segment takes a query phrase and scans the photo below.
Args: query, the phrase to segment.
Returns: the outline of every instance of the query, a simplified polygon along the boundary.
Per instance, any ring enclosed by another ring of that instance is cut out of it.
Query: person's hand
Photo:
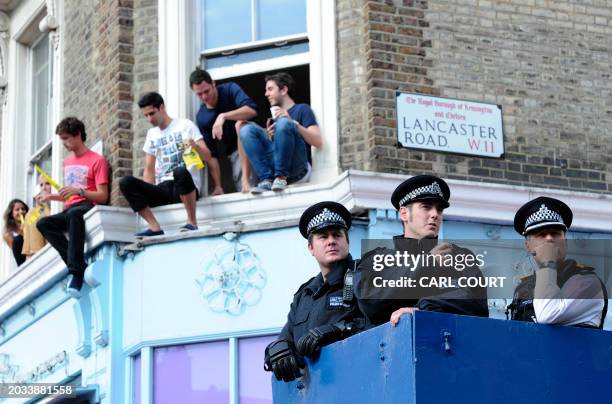
[[[536,261],[539,265],[542,265],[552,261],[556,263],[559,259],[561,255],[561,251],[559,247],[553,242],[545,242],[534,248],[533,254]]]
[[[42,204],[46,203],[50,200],[51,194],[47,192],[43,191],[40,192],[34,196],[35,203],[39,205]]]
[[[37,202],[40,203],[47,203],[52,200],[52,194],[48,193],[39,193],[38,196]]]
[[[294,353],[293,350],[287,341],[283,340],[277,340],[268,345],[265,350],[264,369],[273,372],[277,380],[282,380],[286,382],[290,382],[301,376],[301,371],[299,370],[305,366],[303,359]]]
[[[390,321],[391,325],[395,327],[399,322],[402,315],[407,314],[413,314],[420,309],[413,307],[405,307],[397,310],[393,312],[390,318]]]
[[[222,113],[217,116],[217,117],[213,125],[212,130],[212,135],[214,139],[216,139],[221,140],[223,135],[223,126],[225,122],[225,115]]]
[[[65,199],[67,199],[74,195],[78,195],[80,188],[72,186],[66,186],[61,188],[60,187],[59,194]]]
[[[268,135],[270,141],[272,141],[274,134],[275,123],[272,119],[268,119],[266,123],[266,128]]]
[[[219,187],[215,187],[212,193],[211,192],[211,196],[222,195],[224,194],[224,191],[222,187],[220,185]]]
[[[274,119],[276,120],[282,117],[285,117],[291,120],[292,119],[289,114],[287,110],[284,109],[279,107],[276,111],[275,114]]]
[[[451,255],[453,247],[450,243],[445,243],[445,242],[437,245],[430,251],[430,255],[434,256],[434,261],[438,266],[442,266],[446,256]]]
[[[320,351],[321,347],[342,339],[343,335],[343,331],[338,327],[334,325],[328,324],[311,329],[309,332],[300,338],[297,344],[297,352],[304,356],[311,357],[315,355]]]

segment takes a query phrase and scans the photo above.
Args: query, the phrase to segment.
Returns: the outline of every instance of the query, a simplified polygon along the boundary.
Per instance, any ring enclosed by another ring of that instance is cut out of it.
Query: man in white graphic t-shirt
[[[132,209],[140,215],[148,224],[148,228],[136,234],[137,237],[159,236],[164,234],[151,209],[153,207],[182,202],[187,212],[187,221],[180,231],[189,231],[198,229],[195,212],[196,201],[200,194],[201,176],[202,170],[194,165],[187,167],[183,160],[183,152],[191,146],[196,150],[201,159],[208,163],[212,157],[198,129],[192,121],[185,119],[173,119],[167,114],[162,96],[154,91],[146,94],[139,100],[138,104],[145,117],[153,126],[147,133],[143,150],[146,154],[143,180],[130,176],[123,177],[120,181],[120,188]]]

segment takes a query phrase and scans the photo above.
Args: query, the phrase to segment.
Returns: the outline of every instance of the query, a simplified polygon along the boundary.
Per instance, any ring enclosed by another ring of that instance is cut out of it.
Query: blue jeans
[[[263,128],[253,123],[249,123],[241,128],[240,133],[241,142],[253,168],[260,181],[282,176],[287,177],[288,184],[299,180],[308,172],[308,163],[305,142],[292,121],[284,117],[277,119],[272,142],[269,138],[267,131]]]

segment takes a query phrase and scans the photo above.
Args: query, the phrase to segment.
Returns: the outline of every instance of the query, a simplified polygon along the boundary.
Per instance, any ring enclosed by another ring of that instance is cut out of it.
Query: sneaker
[[[139,238],[143,238],[147,237],[164,235],[164,231],[163,230],[155,231],[152,230],[147,228],[146,230],[135,234],[135,237]]]
[[[270,191],[272,188],[272,180],[268,179],[258,182],[257,186],[252,188],[251,191],[252,194],[260,194],[266,191]]]
[[[183,226],[179,228],[179,232],[181,232],[194,231],[198,229],[198,227],[194,225],[188,223]]]
[[[276,178],[273,183],[271,188],[273,192],[274,191],[277,192],[285,190],[287,187],[287,181],[286,179]]]
[[[81,296],[81,289],[83,285],[83,277],[81,276],[70,275],[70,279],[68,283],[67,290],[66,289],[67,294],[76,299],[79,299]]]

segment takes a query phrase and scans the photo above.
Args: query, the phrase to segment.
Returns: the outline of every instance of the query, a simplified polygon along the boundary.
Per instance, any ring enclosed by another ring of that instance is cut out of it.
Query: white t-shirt
[[[143,149],[145,153],[156,156],[155,175],[155,183],[158,184],[167,180],[173,180],[173,170],[180,166],[184,166],[182,155],[186,145],[191,139],[197,141],[203,138],[198,129],[193,122],[187,119],[172,119],[171,123],[163,130],[158,127],[153,127],[148,130]],[[196,187],[200,193],[201,179],[201,171],[194,166],[188,169]]]

